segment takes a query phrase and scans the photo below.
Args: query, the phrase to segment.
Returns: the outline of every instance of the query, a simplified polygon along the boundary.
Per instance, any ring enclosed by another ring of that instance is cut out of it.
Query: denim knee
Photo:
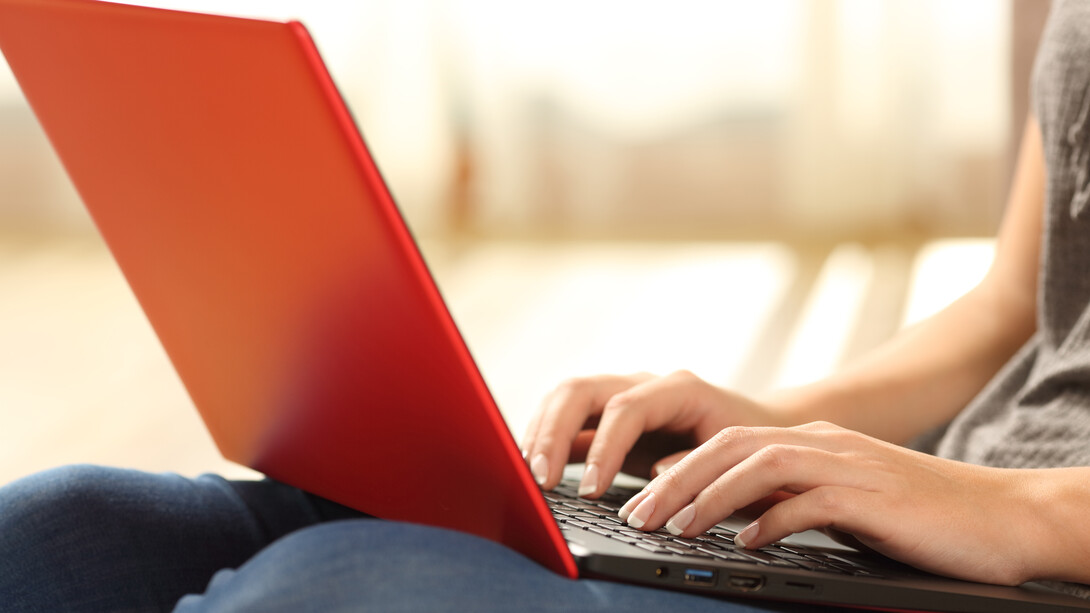
[[[46,523],[51,517],[72,519],[94,513],[107,511],[116,501],[115,489],[119,480],[119,470],[90,465],[73,465],[48,470],[18,480],[0,488],[0,530],[5,531],[14,524],[24,530]]]
[[[48,470],[0,487],[0,601],[5,611],[168,610],[183,594],[202,588],[217,569],[238,565],[259,548],[255,528],[245,521],[244,504],[232,496],[232,488],[220,478],[193,480],[170,474],[157,475],[130,470],[81,465]]]

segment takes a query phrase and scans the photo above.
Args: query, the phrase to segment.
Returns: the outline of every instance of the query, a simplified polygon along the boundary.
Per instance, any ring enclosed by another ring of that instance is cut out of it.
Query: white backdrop
[[[780,223],[830,227],[968,218],[994,214],[1008,133],[1008,0],[770,0],[686,0],[670,3],[558,0],[545,4],[488,0],[367,0],[349,3],[331,0],[144,0],[141,4],[305,21],[314,36],[401,203],[418,231],[441,227],[445,220],[458,143],[468,143],[473,157],[472,195],[475,222],[483,228],[524,229],[547,219],[574,227],[608,227],[619,219],[642,215],[654,222],[656,201],[639,203],[640,193],[677,195],[673,215],[685,219],[684,201],[707,203],[692,207],[694,223],[728,223],[770,204]],[[63,180],[55,169],[27,172],[27,164],[54,164],[28,120],[9,73],[0,71],[0,162],[20,165],[0,194],[0,214],[14,207],[13,198],[42,198],[44,212],[75,207],[52,182]],[[734,184],[755,185],[752,204],[727,189]]]

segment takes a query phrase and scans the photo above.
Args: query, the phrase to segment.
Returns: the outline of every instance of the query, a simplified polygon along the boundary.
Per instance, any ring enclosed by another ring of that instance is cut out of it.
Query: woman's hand
[[[634,527],[652,531],[665,526],[671,533],[696,537],[737,510],[781,491],[795,494],[776,503],[737,536],[736,543],[753,549],[810,528],[832,528],[852,535],[868,547],[918,568],[963,579],[1002,584],[1018,584],[1031,579],[1038,540],[1034,532],[1041,518],[1034,516],[1032,471],[989,468],[957,462],[919,453],[823,422],[790,428],[732,427],[724,429],[647,485],[621,509],[621,517]]]
[[[638,476],[652,476],[654,464],[673,454],[664,464],[676,461],[678,453],[701,444],[726,427],[736,425],[767,425],[775,423],[772,412],[760,404],[705,382],[689,372],[680,371],[667,376],[657,377],[646,373],[627,376],[602,376],[572,379],[562,384],[548,395],[532,420],[523,441],[523,449],[535,478],[542,487],[550,489],[559,483],[565,463],[585,460],[586,468],[579,490],[580,496],[595,497],[604,492],[620,469]]]

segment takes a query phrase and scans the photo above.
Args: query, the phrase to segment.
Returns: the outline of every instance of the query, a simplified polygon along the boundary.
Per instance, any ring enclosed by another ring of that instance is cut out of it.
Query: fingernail
[[[647,490],[642,490],[632,497],[619,509],[618,516],[622,521],[626,521],[634,507],[638,505],[647,495]]]
[[[691,523],[695,517],[695,504],[689,504],[672,517],[665,526],[670,533],[676,536],[682,534]]]
[[[584,497],[597,491],[598,487],[598,468],[596,464],[591,463],[586,466],[585,471],[579,486],[577,493],[579,497]]]
[[[531,471],[537,483],[543,487],[548,477],[548,461],[544,454],[538,453],[540,454],[535,455],[530,465]]]
[[[742,548],[746,548],[748,543],[753,542],[759,532],[759,526],[758,521],[754,521],[734,537],[734,541],[735,545]]]
[[[523,449],[521,452],[523,460],[526,461],[528,458],[529,449]]]
[[[632,527],[638,529],[644,525],[653,513],[655,506],[655,494],[651,492],[638,504],[627,519],[627,524]]]

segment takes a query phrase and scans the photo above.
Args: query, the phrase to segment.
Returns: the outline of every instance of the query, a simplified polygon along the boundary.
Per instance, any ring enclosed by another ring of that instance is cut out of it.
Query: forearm
[[[772,393],[766,400],[788,424],[824,420],[886,440],[901,443],[949,420],[960,411],[1033,332],[1034,312],[1032,303],[1003,296],[990,285],[983,283],[940,313],[904,331],[849,368],[825,380],[805,387]]]

